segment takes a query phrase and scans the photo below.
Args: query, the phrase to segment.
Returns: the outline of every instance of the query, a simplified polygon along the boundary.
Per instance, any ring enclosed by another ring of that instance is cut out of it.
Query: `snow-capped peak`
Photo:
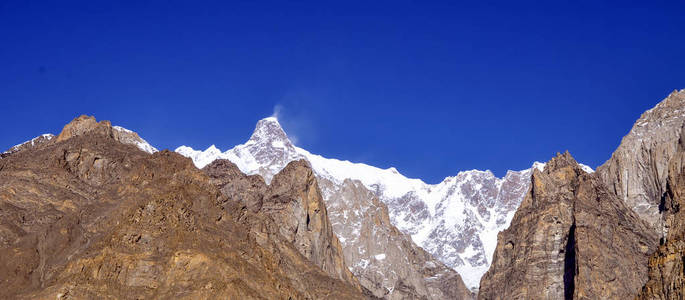
[[[193,148],[185,146],[178,147],[175,151],[178,153],[191,158],[198,168],[202,168],[217,159],[227,159],[236,164],[241,171],[247,174],[258,174],[262,176],[267,183],[271,181],[271,178],[283,168],[291,161],[305,158],[292,143],[278,121],[276,117],[270,117],[259,120],[253,133],[248,141],[244,144],[238,145],[231,149],[223,152],[213,145],[212,145],[204,151],[194,150]]]
[[[246,144],[257,143],[270,144],[276,147],[292,147],[293,145],[285,132],[279,122],[277,118],[272,116],[262,119],[258,122],[254,131],[252,135]]]

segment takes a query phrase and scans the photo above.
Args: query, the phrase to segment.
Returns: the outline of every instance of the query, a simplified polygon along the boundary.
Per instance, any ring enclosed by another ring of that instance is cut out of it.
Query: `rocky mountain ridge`
[[[532,177],[532,186],[521,205],[517,210],[509,228],[499,234],[497,246],[492,265],[481,281],[479,299],[624,299],[634,297],[645,282],[649,255],[657,248],[657,236],[645,222],[621,200],[610,192],[596,174],[584,172],[567,151],[558,155],[548,162],[543,171],[535,170]]]
[[[66,125],[70,128],[63,129],[59,136],[49,133],[40,135],[28,141],[16,145],[4,152],[0,154],[0,158],[4,157],[16,152],[32,148],[44,144],[58,142],[91,130],[98,126],[98,123],[94,117],[82,115],[77,118],[72,122]],[[135,132],[119,126],[111,126],[113,138],[121,143],[134,145],[141,150],[151,154],[159,151],[143,139]],[[109,120],[104,122],[109,123]]]
[[[86,298],[105,293],[112,297],[170,297],[250,296],[307,298],[336,295],[344,298],[375,297],[390,299],[467,299],[473,297],[451,265],[463,264],[459,270],[480,299],[605,298],[680,299],[685,280],[681,258],[685,254],[680,216],[685,112],[685,91],[675,92],[641,116],[614,154],[595,174],[566,153],[522,171],[510,171],[501,179],[488,171],[468,170],[432,186],[403,176],[395,168],[385,169],[321,157],[293,145],[274,117],[261,120],[249,141],[223,153],[213,146],[204,152],[181,146],[175,151],[189,157],[202,173],[168,152],[160,153],[132,131],[84,115],[69,123],[59,135],[44,134],[0,154],[0,215],[0,254],[11,259],[0,261],[0,271],[18,276],[1,278],[11,289],[0,296]],[[246,265],[264,274],[249,274],[255,282],[221,282],[221,277],[203,276],[207,262],[218,259],[225,262],[214,271]],[[182,248],[202,257],[203,264],[178,271],[163,260]],[[221,243],[223,230],[247,232],[229,239],[241,248],[238,255]],[[229,256],[207,258],[208,248],[196,247],[198,239]],[[118,236],[130,236],[146,243],[127,247]],[[131,208],[146,201],[148,212],[129,214]],[[258,258],[246,258],[242,250],[261,252]],[[102,275],[84,276],[95,268],[106,270]],[[171,250],[160,252],[160,243],[172,243]],[[174,201],[181,199],[181,211],[174,211]],[[173,201],[157,197],[160,193],[172,196]],[[168,285],[179,281],[185,282],[180,288]],[[66,184],[55,179],[72,176]],[[209,288],[196,285],[209,280]],[[168,226],[169,236],[159,226]],[[221,211],[216,217],[208,209]],[[157,210],[158,204],[172,207]],[[490,262],[487,251],[495,252]]]
[[[559,154],[548,163],[542,172],[534,171],[530,191],[518,209],[508,229],[500,233],[493,263],[481,282],[480,299],[620,299],[636,297],[640,299],[682,299],[685,279],[682,260],[684,252],[680,207],[684,168],[685,136],[685,90],[675,91],[653,108],[643,113],[608,161],[593,174],[582,172],[569,153]],[[530,288],[531,281],[536,283],[535,288]]]
[[[398,172],[395,168],[381,169],[372,166],[322,157],[295,146],[273,116],[259,121],[253,134],[246,143],[223,152],[213,145],[203,152],[184,146],[177,148],[176,152],[191,158],[200,169],[216,159],[227,159],[234,163],[246,174],[258,174],[268,181],[290,161],[304,159],[310,163],[320,181],[329,181],[332,185],[322,185],[322,193],[327,204],[339,186],[344,185],[347,179],[358,180],[387,206],[392,224],[404,233],[409,234],[414,241],[447,266],[458,271],[470,289],[477,290],[480,278],[490,264],[496,241],[496,234],[507,227],[515,211],[528,188],[532,168],[541,168],[544,164],[536,163],[529,169],[518,171],[509,171],[504,178],[497,178],[489,171],[474,170],[461,172],[455,176],[449,177],[439,184],[427,184],[418,179],[409,179]],[[336,231],[337,235],[344,235],[344,231],[356,231],[359,226],[352,226],[346,230]],[[359,260],[352,265],[367,262],[367,257]],[[333,216],[332,222],[346,223]],[[582,165],[584,169],[591,172],[592,168]]]
[[[206,174],[196,168],[190,160],[173,152],[165,151],[149,154],[122,136],[106,121],[97,122],[91,117],[79,117],[67,125],[59,136],[47,142],[25,147],[0,159],[0,298],[77,299],[167,299],[171,298],[194,299],[318,299],[322,298],[355,299],[369,298],[348,270],[339,252],[335,254],[337,240],[325,228],[331,226],[321,209],[317,218],[298,215],[286,220],[258,213],[246,216],[243,199],[224,195]],[[281,204],[299,206],[317,199],[311,177],[300,176],[312,170],[305,166],[290,168],[276,176],[280,184],[275,185],[263,207]],[[298,238],[292,241],[287,221],[310,224],[308,230],[297,234]],[[300,245],[301,241],[311,241],[310,245]]]

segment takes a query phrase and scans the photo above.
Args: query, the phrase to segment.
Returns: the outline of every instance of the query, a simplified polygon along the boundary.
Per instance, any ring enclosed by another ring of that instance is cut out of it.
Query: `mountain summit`
[[[216,159],[226,159],[236,164],[241,171],[247,174],[257,174],[263,177],[268,184],[275,174],[285,167],[290,162],[305,158],[292,143],[278,121],[276,117],[270,117],[262,119],[258,122],[253,133],[248,141],[222,153],[215,145],[212,145],[204,151],[195,150],[190,147],[184,146],[178,147],[175,151],[192,159],[198,168],[202,168],[209,164]]]
[[[273,147],[279,147],[290,146],[287,148],[294,147],[292,143],[283,129],[281,125],[276,117],[269,117],[262,119],[258,122],[252,135],[248,141],[248,144],[254,143],[261,144],[272,144]]]

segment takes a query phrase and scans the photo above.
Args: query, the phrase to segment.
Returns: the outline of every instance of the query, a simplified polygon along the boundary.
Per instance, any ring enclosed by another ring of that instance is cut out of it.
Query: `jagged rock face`
[[[461,172],[456,176],[449,177],[439,184],[427,184],[417,179],[406,178],[395,169],[381,169],[366,165],[326,158],[312,154],[303,149],[293,146],[275,118],[267,118],[258,122],[256,129],[249,141],[224,152],[213,146],[204,151],[197,151],[185,146],[177,147],[176,152],[191,158],[199,168],[203,167],[216,159],[227,159],[235,163],[245,174],[256,174],[264,177],[267,182],[290,161],[304,159],[310,163],[319,181],[326,204],[330,203],[332,195],[341,190],[346,179],[358,180],[379,199],[386,204],[391,222],[401,231],[410,235],[412,240],[440,261],[459,272],[469,288],[476,292],[481,277],[490,264],[492,255],[496,245],[496,233],[506,228],[529,186],[531,170],[511,171],[503,178],[497,178],[491,172],[474,170]],[[372,261],[371,253],[351,262],[352,266]],[[336,234],[343,235],[343,231],[353,232],[357,227],[349,225],[345,230],[336,226]],[[350,205],[346,215],[361,214]],[[391,278],[393,270],[387,269],[384,277]],[[375,282],[389,290],[390,283]],[[334,223],[343,221],[332,215],[331,219]],[[343,247],[347,246],[346,241],[342,241]],[[320,184],[325,181],[333,184]],[[537,163],[533,166],[542,167]]]
[[[685,213],[682,209],[685,205],[685,130],[681,130],[681,134],[677,151],[669,163],[668,175],[665,194],[661,205],[663,213],[664,226],[668,229],[667,235],[661,238],[661,244],[658,249],[649,260],[649,280],[643,288],[638,298],[643,299],[684,299],[685,293]]]
[[[344,281],[359,288],[359,283],[345,265],[342,248],[337,238],[333,233],[327,210],[319,191],[318,185],[311,169],[305,161],[295,161],[290,163],[274,177],[270,185],[266,186],[261,177],[244,175],[234,164],[226,160],[217,160],[202,169],[213,179],[212,181],[234,205],[243,205],[251,213],[266,218],[275,225],[273,228],[252,226],[253,230],[262,235],[272,235],[279,234],[286,240],[293,244],[302,255],[333,277]]]
[[[543,172],[534,171],[531,189],[516,212],[509,228],[498,235],[498,241],[492,265],[481,281],[479,299],[623,299],[634,297],[646,280],[648,255],[656,248],[656,233],[618,198],[606,188],[597,175],[584,172],[569,154],[565,153],[554,158],[547,164]]]
[[[608,161],[597,169],[603,181],[613,193],[623,200],[646,221],[658,231],[662,229],[660,224],[659,203],[666,189],[666,182],[668,174],[668,164],[675,152],[682,125],[685,120],[685,90],[671,92],[669,96],[653,108],[645,112],[634,125],[629,134],[624,137],[619,147]]]
[[[245,215],[241,207],[221,205],[230,202],[190,160],[174,153],[163,151],[151,155],[116,140],[109,122],[93,122],[78,119],[66,126],[61,139],[16,152],[0,160],[0,288],[0,298],[79,299],[111,298],[122,299],[166,299],[175,298],[198,299],[318,299],[322,298],[359,299],[363,296],[354,286],[331,277],[299,252],[295,245],[277,237],[263,241],[244,222],[235,222]],[[252,220],[250,225],[275,227],[279,224]]]
[[[358,180],[345,180],[341,185],[324,178],[319,178],[320,186],[328,194],[326,203],[334,230],[344,245],[343,250],[346,263],[364,287],[370,290],[374,296],[389,299],[469,299],[473,297],[456,272],[435,259],[425,251],[413,243],[410,236],[401,232],[391,224],[387,208],[381,201]]]
[[[58,142],[66,140],[76,136],[82,135],[85,133],[93,131],[96,129],[100,129],[106,135],[111,135],[112,128],[111,127],[111,123],[108,121],[102,121],[98,123],[95,118],[91,116],[81,115],[73,120],[64,127],[62,131],[57,137],[56,141]]]

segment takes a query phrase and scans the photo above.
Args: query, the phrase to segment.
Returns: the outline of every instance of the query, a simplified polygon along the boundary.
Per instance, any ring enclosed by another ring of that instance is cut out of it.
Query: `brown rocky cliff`
[[[321,196],[317,181],[310,167],[306,161],[301,160],[289,163],[282,171],[275,175],[265,196],[262,210],[273,218],[280,225],[280,232],[290,239],[295,246],[306,257],[332,276],[358,286],[357,281],[344,263],[342,248],[338,239],[333,232],[326,207]]]
[[[151,155],[115,140],[108,122],[95,122],[89,118],[78,118],[64,129],[58,141],[14,153],[0,160],[0,298],[77,299],[138,299],[142,298],[161,299],[176,298],[199,299],[317,299],[322,298],[357,299],[362,297],[358,288],[331,277],[299,252],[296,246],[282,238],[260,241],[244,223],[237,222],[240,211],[226,209],[222,204],[228,201],[205,174],[195,168],[190,159],[165,151]],[[249,225],[267,227],[271,224],[255,220]]]
[[[682,209],[685,205],[685,130],[681,130],[677,152],[669,163],[666,191],[664,195],[660,206],[663,213],[663,220],[668,233],[660,240],[661,244],[658,249],[651,257],[649,261],[649,280],[643,288],[638,298],[643,299],[685,299],[685,213]]]
[[[479,299],[621,299],[634,296],[646,280],[646,267],[648,256],[656,247],[656,235],[637,215],[612,193],[608,191],[597,175],[584,173],[569,153],[559,155],[548,162],[543,172],[534,171],[531,188],[515,215],[509,228],[498,235],[498,242],[491,267],[482,279],[479,294]]]
[[[243,213],[251,215],[241,219],[250,221],[258,219],[254,217],[266,218],[273,226],[252,226],[256,234],[271,236],[277,234],[294,245],[302,255],[333,277],[344,281],[362,290],[357,280],[345,265],[341,245],[333,232],[325,205],[320,194],[317,182],[309,165],[304,161],[295,161],[290,163],[281,171],[273,177],[271,184],[267,186],[260,176],[246,176],[234,164],[226,160],[217,160],[202,169],[212,178],[213,183],[217,185],[228,199],[230,205],[242,205],[246,209]]]

